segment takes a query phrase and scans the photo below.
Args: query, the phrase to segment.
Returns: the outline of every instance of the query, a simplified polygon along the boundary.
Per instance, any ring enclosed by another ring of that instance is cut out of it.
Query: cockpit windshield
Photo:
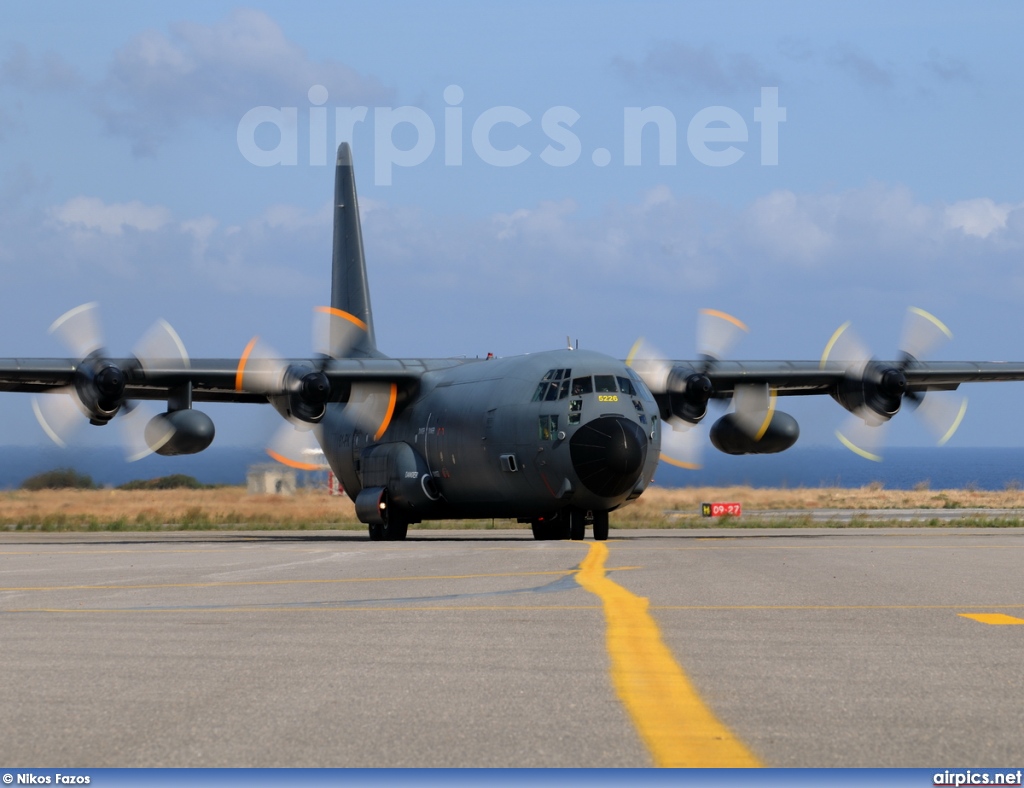
[[[536,402],[543,401],[555,401],[567,397],[569,392],[571,369],[554,369],[548,371],[535,390],[532,401]]]
[[[553,369],[548,371],[537,385],[532,398],[533,402],[547,402],[594,393],[603,394],[612,394],[621,393],[630,397],[639,397],[649,402],[653,402],[653,397],[641,379],[633,369],[627,368],[627,376],[606,374],[571,378],[572,369]]]

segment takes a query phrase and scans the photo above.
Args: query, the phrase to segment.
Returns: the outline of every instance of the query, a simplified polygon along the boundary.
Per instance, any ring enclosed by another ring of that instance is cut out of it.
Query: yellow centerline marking
[[[959,616],[977,621],[981,623],[992,625],[1024,625],[1024,619],[998,613],[980,614],[962,614]]]
[[[604,564],[608,554],[607,545],[594,541],[576,576],[577,582],[602,600],[607,626],[607,646],[611,660],[611,674],[615,689],[658,767],[752,767],[760,765],[759,761],[714,715],[705,705],[663,641],[657,625],[649,612],[649,600],[633,594],[607,578]]]

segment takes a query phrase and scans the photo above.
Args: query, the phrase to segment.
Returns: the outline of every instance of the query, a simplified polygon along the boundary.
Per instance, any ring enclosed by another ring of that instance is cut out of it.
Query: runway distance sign
[[[702,517],[741,516],[742,512],[742,507],[741,503],[731,502],[716,502],[714,503],[702,503]]]

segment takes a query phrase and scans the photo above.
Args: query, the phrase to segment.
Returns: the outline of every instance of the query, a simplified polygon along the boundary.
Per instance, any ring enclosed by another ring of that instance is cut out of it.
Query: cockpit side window
[[[558,383],[551,381],[541,381],[538,385],[532,398],[533,402],[545,401],[546,398],[550,399],[554,399],[554,397],[549,397],[549,392],[553,390],[557,393]]]
[[[547,371],[535,390],[532,398],[532,402],[549,401],[554,401],[568,396],[569,386],[569,379],[571,375],[571,369],[552,369]]]
[[[655,401],[653,396],[646,385],[636,371],[631,368],[627,368],[627,373],[633,381],[637,394],[643,399],[649,402],[653,402]]]
[[[557,437],[558,431],[558,415],[543,415],[539,417],[539,430],[538,439],[544,441],[552,441]]]
[[[629,378],[619,376],[617,379],[620,391],[624,394],[631,396],[636,396],[636,392],[632,383]]]

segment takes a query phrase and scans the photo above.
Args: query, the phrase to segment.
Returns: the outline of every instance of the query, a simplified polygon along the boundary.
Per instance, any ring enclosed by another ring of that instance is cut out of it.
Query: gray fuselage
[[[472,360],[424,373],[415,389],[398,409],[379,442],[347,421],[343,404],[331,405],[322,427],[323,447],[331,466],[354,501],[365,487],[390,489],[394,506],[401,506],[411,521],[467,517],[531,519],[550,515],[569,505],[583,510],[610,511],[641,494],[651,480],[658,461],[662,427],[655,401],[638,376],[622,362],[599,353],[567,349],[502,359]]]

